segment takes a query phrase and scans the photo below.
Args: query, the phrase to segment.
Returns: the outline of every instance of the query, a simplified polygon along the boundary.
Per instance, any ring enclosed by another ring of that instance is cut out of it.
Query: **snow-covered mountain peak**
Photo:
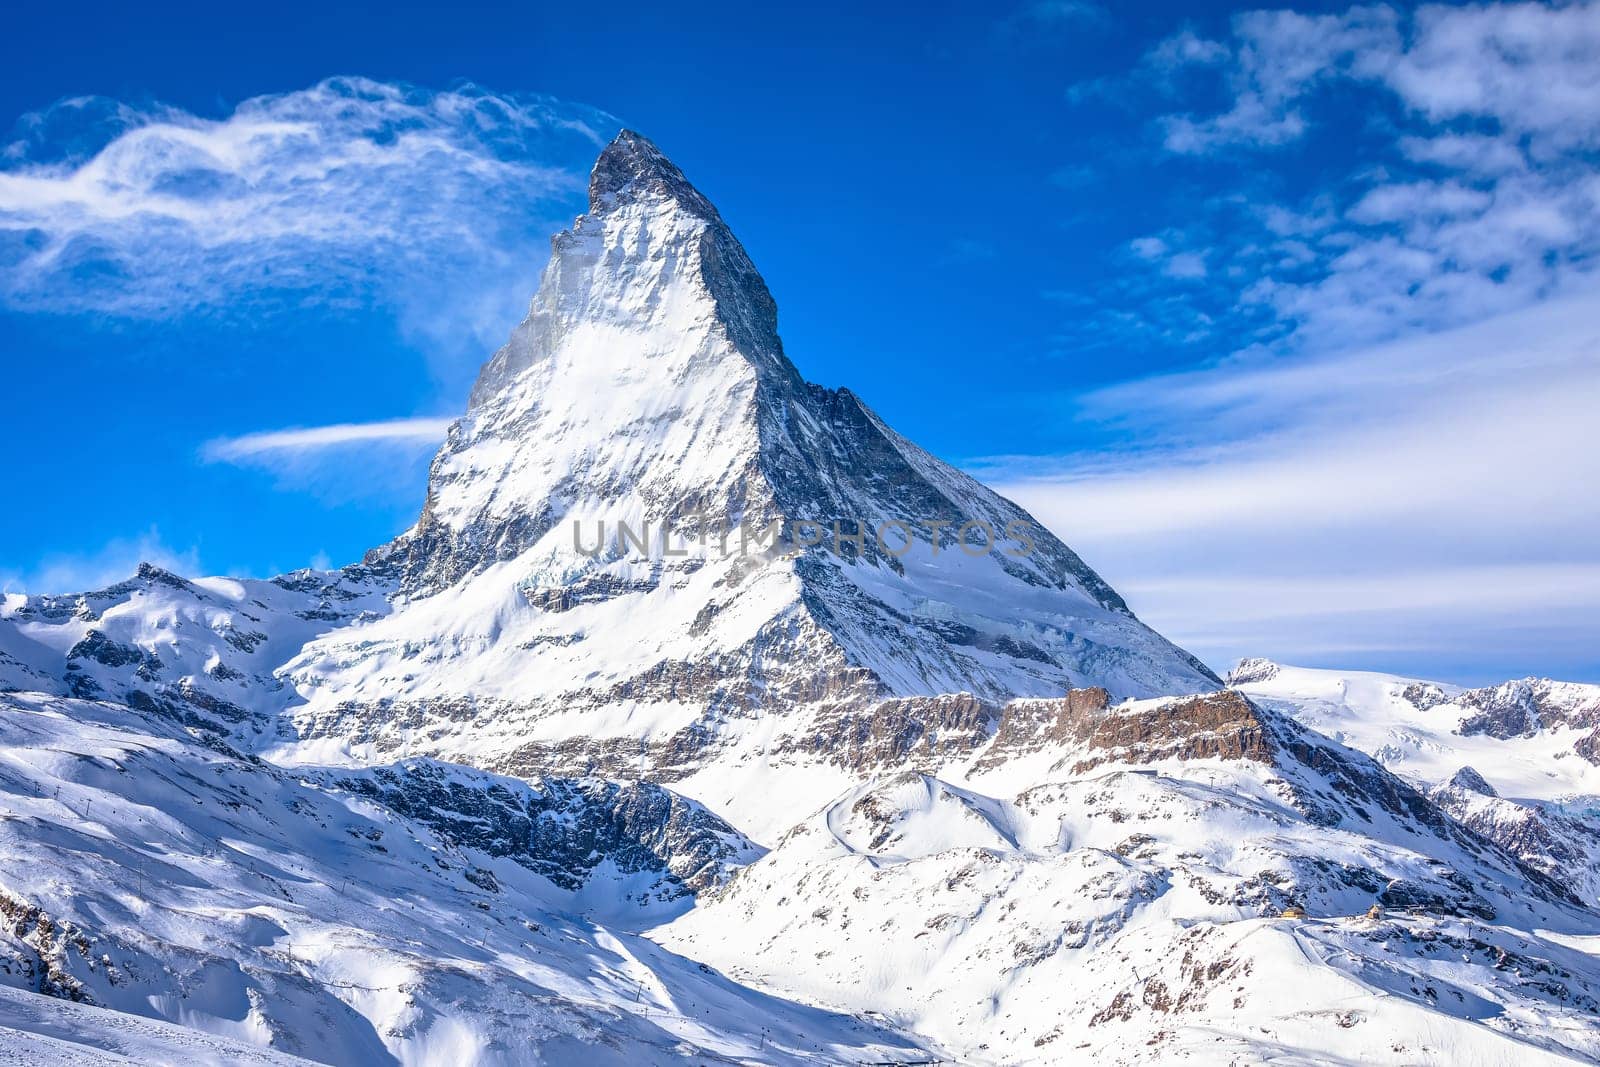
[[[596,385],[608,375],[644,381],[671,395],[699,375],[714,376],[730,387],[754,372],[792,389],[804,384],[784,355],[777,336],[776,305],[755,267],[714,206],[656,146],[639,135],[625,130],[600,154],[590,178],[590,211],[552,239],[552,256],[527,317],[486,367],[473,391],[469,411],[476,411],[517,386],[527,370],[563,355],[582,355],[581,365],[566,372]],[[627,331],[632,337],[591,336],[601,323]]]
[[[1280,665],[1271,660],[1258,657],[1240,659],[1225,678],[1226,685],[1233,687],[1267,681],[1276,676],[1280,670]]]
[[[686,718],[686,705],[714,715],[822,705],[862,710],[883,697],[968,692],[993,701],[1101,684],[1120,698],[1213,689],[1217,679],[1202,665],[1142,625],[1101,577],[1027,513],[898,435],[852,393],[806,383],[782,350],[775,303],[748,255],[713,206],[651,142],[626,131],[602,152],[591,179],[592,209],[559,235],[527,317],[490,361],[431,468],[427,501],[416,527],[368,557],[369,570],[395,578],[403,610],[363,633],[332,635],[285,668],[312,707],[302,726],[316,734],[335,727],[319,709],[425,698],[431,721],[446,702],[467,699],[496,722],[519,723],[530,706],[584,709],[655,707],[698,739],[668,745],[676,758],[701,751],[708,724]],[[602,768],[663,740],[656,712],[632,716],[638,735],[611,741]],[[552,766],[542,756],[512,761],[499,743],[492,764],[521,772]],[[411,663],[423,645],[452,671],[417,671]],[[514,746],[527,746],[528,730],[517,727]]]
[[[1445,783],[1450,787],[1489,797],[1495,797],[1499,794],[1494,788],[1480,773],[1470,766],[1463,766]]]

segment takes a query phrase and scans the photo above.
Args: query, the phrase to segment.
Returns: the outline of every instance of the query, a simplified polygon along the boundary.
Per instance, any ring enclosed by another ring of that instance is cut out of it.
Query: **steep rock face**
[[[559,757],[548,740],[587,734],[577,716],[620,709],[656,728],[623,730],[619,751],[759,712],[867,707],[882,699],[967,691],[990,703],[1099,683],[1120,698],[1215,688],[1209,670],[1141,624],[1099,576],[1024,511],[895,434],[853,394],[806,383],[782,350],[773,297],[719,213],[649,141],[625,132],[603,152],[591,178],[590,212],[553,240],[553,254],[527,318],[483,369],[467,408],[433,462],[424,512],[410,531],[369,555],[365,568],[398,582],[397,611],[372,625],[321,636],[283,669],[305,702],[295,721],[306,737],[369,736],[378,747],[396,746],[368,721],[380,700],[420,726],[431,752],[524,769]],[[462,701],[495,706],[509,733],[461,732]],[[566,716],[568,728],[532,724]]]
[[[581,889],[600,865],[609,864],[623,877],[648,876],[639,891],[642,899],[673,900],[723,883],[738,866],[758,858],[761,850],[704,807],[649,782],[621,783],[599,779],[553,780],[532,783],[486,775],[430,761],[410,761],[335,778],[337,784],[435,830],[454,844],[509,859],[572,891]]]
[[[839,710],[818,716],[809,732],[786,738],[778,745],[778,753],[803,755],[864,772],[906,766],[931,767],[972,752],[987,742],[998,714],[994,708],[967,693],[885,700],[865,710]]]
[[[1076,765],[1078,774],[1113,759],[1144,764],[1167,758],[1194,759],[1247,759],[1269,763],[1273,755],[1267,740],[1267,728],[1257,707],[1232,690],[1182,699],[1157,702],[1148,707],[1136,705],[1107,715],[1077,717],[1077,736],[1095,754]]]
[[[1575,743],[1576,750],[1592,763],[1600,764],[1600,687],[1536,678],[1528,678],[1461,692],[1453,702],[1469,711],[1457,729],[1463,736],[1484,735],[1502,740],[1531,736],[1544,730],[1579,729],[1592,732]]]
[[[1471,768],[1464,768],[1448,781],[1428,792],[1429,799],[1459,822],[1561,884],[1571,887],[1577,896],[1592,907],[1600,905],[1600,830],[1591,814],[1588,818],[1566,814],[1558,805],[1535,801],[1523,802],[1502,798],[1484,778]]]

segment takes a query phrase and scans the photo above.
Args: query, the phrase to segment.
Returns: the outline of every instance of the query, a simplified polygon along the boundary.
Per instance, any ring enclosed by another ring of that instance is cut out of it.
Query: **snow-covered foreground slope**
[[[768,777],[777,825],[807,796],[814,803],[763,851],[706,810],[656,787],[590,781],[529,783],[420,759],[364,768],[277,767],[205,741],[164,717],[81,699],[13,693],[0,700],[0,862],[4,984],[73,1002],[53,1013],[22,991],[0,1002],[0,1020],[39,1062],[82,1062],[52,1040],[129,1050],[138,1062],[168,1061],[166,1023],[195,1029],[200,1060],[235,1041],[328,1063],[871,1062],[947,1057],[972,1063],[1170,1060],[1462,1064],[1600,1059],[1600,960],[1595,917],[1555,881],[1464,828],[1371,761],[1233,693],[1111,704],[1103,692],[1078,691],[1063,699],[1011,702],[979,730],[959,731],[961,703],[912,705],[931,729],[915,739],[888,727],[732,774]],[[147,1020],[110,1019],[79,1002]],[[1308,919],[1277,918],[1290,905],[1306,908]]]
[[[13,694],[0,702],[0,983],[21,991],[0,999],[0,1028],[125,1051],[141,1062],[160,1062],[171,1050],[228,1063],[234,1042],[338,1064],[607,1063],[898,1059],[916,1046],[872,1024],[761,994],[650,943],[634,932],[693,903],[684,886],[720,882],[722,861],[745,862],[757,854],[715,819],[682,807],[646,819],[651,803],[615,805],[602,788],[586,798],[558,782],[538,787],[431,764],[294,775],[210,746],[138,714],[101,703]],[[179,1043],[167,1029],[66,1006],[55,1012],[26,997],[38,993],[198,1030],[218,1040]],[[43,1043],[34,1062],[80,1062],[78,1054]]]
[[[1185,702],[1137,702],[1093,713],[1091,730],[1060,729],[1042,746],[1005,750],[1005,734],[936,770],[890,773],[851,789],[782,836],[770,852],[656,935],[668,945],[789,994],[844,1010],[869,1007],[954,1049],[963,1063],[1164,1061],[1189,1056],[1203,1062],[1498,1063],[1600,1058],[1600,960],[1580,946],[1597,921],[1559,885],[1464,829],[1364,757],[1225,693],[1204,712],[1168,713]],[[1291,905],[1308,911],[1304,920],[1278,918]],[[1076,719],[1062,707],[1057,727]]]
[[[96,1067],[135,1064],[191,1064],[200,1067],[231,1067],[238,1064],[265,1067],[306,1067],[315,1062],[178,1025],[0,986],[0,1064],[69,1064]]]

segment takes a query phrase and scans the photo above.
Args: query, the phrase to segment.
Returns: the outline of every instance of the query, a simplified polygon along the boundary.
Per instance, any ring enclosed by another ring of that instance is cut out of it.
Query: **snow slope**
[[[0,1062],[11,1064],[39,1064],[64,1063],[94,1067],[131,1064],[182,1063],[216,1067],[259,1065],[266,1067],[304,1067],[313,1062],[189,1028],[128,1014],[0,986]]]
[[[47,1037],[125,1053],[142,1062],[164,1059],[163,1044],[228,1063],[236,1043],[337,1064],[526,1063],[532,1053],[547,1062],[650,1063],[681,1059],[793,1062],[814,1058],[916,1058],[914,1043],[869,1023],[760,994],[644,940],[636,931],[693,904],[672,866],[706,848],[695,832],[675,836],[671,818],[648,833],[605,833],[617,821],[568,797],[517,847],[502,834],[468,836],[483,812],[520,794],[560,792],[562,782],[536,787],[425,763],[356,773],[384,788],[362,789],[348,771],[292,773],[196,740],[163,720],[98,702],[12,694],[0,707],[0,985],[61,999],[58,1012],[10,991],[0,1002],[0,1024],[49,1062],[75,1062],[82,1050],[54,1050]],[[180,1041],[169,1027],[109,1017],[114,1011],[211,1035]],[[691,864],[702,885],[718,882],[703,859]],[[437,803],[441,788],[454,785],[455,805]],[[754,854],[743,846],[719,853],[742,861]],[[712,820],[718,837],[738,837]]]
[[[1229,676],[1242,692],[1368,754],[1430,795],[1450,814],[1550,874],[1570,882],[1590,904],[1600,903],[1600,692],[1600,687],[1532,678],[1475,689],[1384,674],[1311,669],[1249,659]]]
[[[1095,713],[1089,734],[1062,732],[1032,751],[1009,749],[1005,731],[936,771],[886,774],[843,793],[785,834],[768,854],[656,934],[666,944],[795,997],[845,1010],[869,1007],[944,1044],[969,1063],[1108,1061],[1482,1063],[1600,1058],[1600,1030],[1592,1026],[1600,992],[1600,959],[1565,940],[1594,930],[1596,919],[1561,887],[1460,826],[1365,757],[1226,694],[1212,701],[1233,711],[1196,730],[1197,719],[1162,714],[1173,702],[1134,702]],[[1306,908],[1306,921],[1275,918],[1289,904]],[[1207,733],[1210,755],[1186,749]]]

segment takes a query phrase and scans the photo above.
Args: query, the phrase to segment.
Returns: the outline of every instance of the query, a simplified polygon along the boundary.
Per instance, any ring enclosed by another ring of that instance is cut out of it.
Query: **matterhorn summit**
[[[805,382],[783,351],[773,296],[719,212],[650,141],[625,131],[601,153],[590,180],[590,211],[553,240],[552,256],[527,317],[483,369],[467,407],[432,464],[427,500],[417,525],[366,561],[399,583],[395,612],[378,622],[322,636],[285,670],[303,704],[293,713],[302,738],[360,736],[382,749],[470,759],[516,773],[567,768],[676,774],[698,763],[707,745],[735,740],[729,721],[781,715],[783,734],[805,730],[810,715],[861,711],[886,698],[965,693],[990,702],[1099,684],[1119,698],[1214,689],[1217,681],[1203,665],[1143,625],[1098,574],[1027,513],[893,432],[854,394]]]

